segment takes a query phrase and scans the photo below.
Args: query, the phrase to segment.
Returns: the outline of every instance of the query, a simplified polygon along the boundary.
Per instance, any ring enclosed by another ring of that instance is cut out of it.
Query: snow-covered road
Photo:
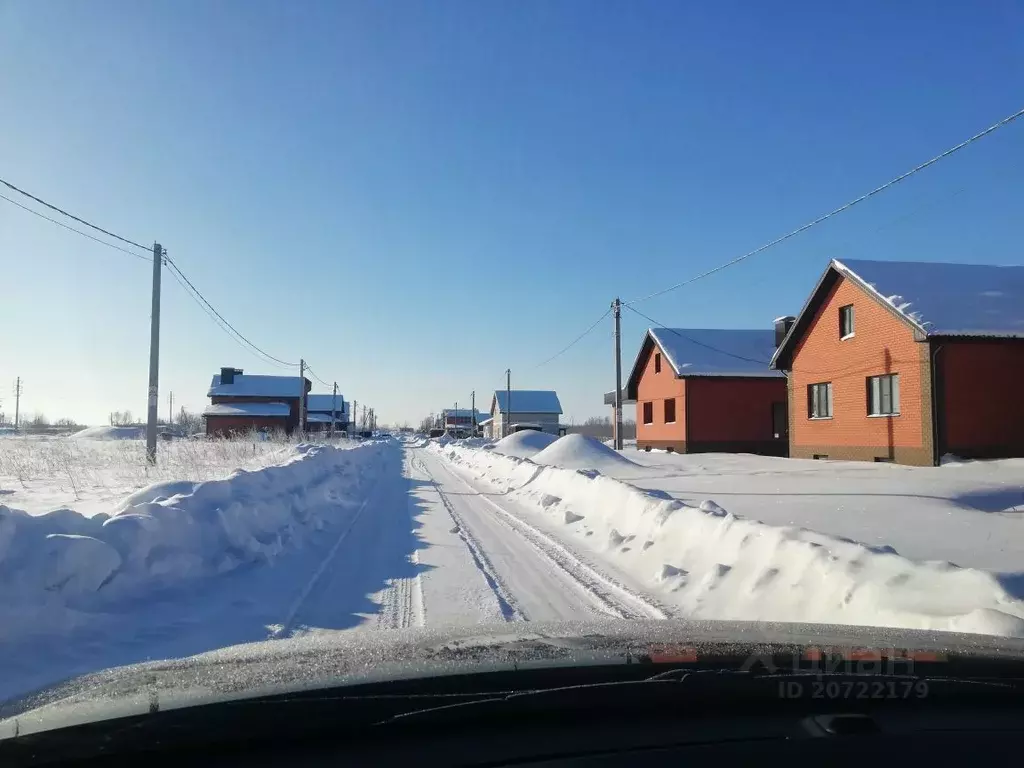
[[[914,562],[882,547],[733,516],[710,501],[690,504],[613,478],[613,473],[643,469],[615,455],[558,456],[582,448],[567,437],[548,450],[565,468],[504,456],[493,450],[398,441],[292,446],[277,464],[200,483],[170,481],[135,491],[108,514],[87,517],[67,508],[34,515],[0,505],[0,700],[73,675],[140,661],[183,657],[227,646],[304,635],[509,622],[682,617],[806,621],[930,628],[1020,636],[1024,633],[1024,604],[989,573],[942,563]]]
[[[407,462],[414,477],[426,479],[430,486],[423,515],[425,525],[434,530],[448,525],[449,542],[432,541],[423,563],[434,557],[434,552],[452,547],[469,555],[476,573],[467,572],[465,557],[459,557],[459,568],[439,568],[437,574],[423,575],[427,621],[434,623],[434,605],[438,605],[443,614],[463,622],[467,618],[465,602],[448,591],[456,572],[460,583],[477,582],[482,578],[506,621],[552,621],[601,617],[630,618],[664,618],[667,613],[635,587],[624,587],[622,577],[588,562],[564,542],[537,527],[515,503],[492,491],[472,484],[436,454],[423,449],[411,449]]]

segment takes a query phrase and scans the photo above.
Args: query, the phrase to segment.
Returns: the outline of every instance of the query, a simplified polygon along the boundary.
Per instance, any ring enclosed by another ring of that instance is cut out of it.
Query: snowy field
[[[86,430],[70,437],[26,436],[0,436],[0,503],[35,515],[67,507],[87,516],[109,511],[126,495],[157,482],[170,481],[197,482],[225,477],[237,469],[254,470],[276,463],[292,446],[286,442],[247,440],[185,440],[161,441],[158,445],[159,462],[154,468],[145,461],[146,447],[138,428],[100,427]]]
[[[0,700],[76,674],[143,660],[181,657],[231,645],[308,634],[502,622],[682,617],[829,622],[1024,636],[1023,461],[956,463],[933,469],[721,455],[686,456],[614,450],[577,434],[559,439],[526,431],[500,441],[340,441],[332,446],[239,440],[161,442],[158,467],[146,467],[143,442],[107,434],[67,439],[0,438]]]

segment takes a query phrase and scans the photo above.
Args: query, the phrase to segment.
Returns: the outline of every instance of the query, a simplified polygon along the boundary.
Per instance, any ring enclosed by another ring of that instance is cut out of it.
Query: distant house
[[[684,453],[735,452],[785,456],[787,451],[786,379],[780,371],[771,370],[768,365],[775,348],[775,337],[772,330],[690,329],[652,328],[646,332],[626,385],[626,398],[637,403],[637,448],[648,450],[655,448]]]
[[[308,379],[290,376],[245,375],[242,370],[225,367],[213,377],[207,395],[212,402],[204,411],[207,434],[223,436],[255,429],[282,430],[289,434],[299,425],[299,402],[311,390],[311,383]]]
[[[500,438],[512,431],[524,428],[538,429],[551,434],[564,434],[564,429],[558,421],[563,409],[555,391],[541,390],[496,390],[492,397],[488,430],[485,434],[489,437]]]
[[[944,263],[835,260],[830,263],[773,357],[772,368],[789,373],[790,453],[796,457],[887,461],[915,465],[936,465],[946,452],[965,457],[1024,457],[1024,268]]]
[[[478,425],[486,416],[478,411],[471,409],[444,409],[442,412],[442,428],[448,432],[455,432],[467,434],[473,433],[474,425]]]
[[[308,394],[307,399],[307,413],[306,418],[307,432],[327,432],[331,430],[331,422],[334,422],[334,432],[346,432],[349,426],[348,405],[341,394]]]

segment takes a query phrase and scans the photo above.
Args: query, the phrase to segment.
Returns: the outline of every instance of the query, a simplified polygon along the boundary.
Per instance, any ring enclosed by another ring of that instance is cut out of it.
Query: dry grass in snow
[[[87,516],[106,511],[128,494],[157,482],[174,481],[196,482],[224,478],[239,469],[251,470],[263,468],[281,461],[296,442],[285,438],[266,440],[240,438],[228,440],[176,440],[159,443],[157,466],[148,465],[144,440],[94,440],[63,437],[46,438],[24,436],[0,438],[0,504],[38,514],[67,506]]]

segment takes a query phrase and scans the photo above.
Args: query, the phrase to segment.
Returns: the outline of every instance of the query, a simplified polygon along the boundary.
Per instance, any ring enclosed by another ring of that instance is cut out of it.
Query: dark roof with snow
[[[299,376],[279,376],[240,374],[235,374],[232,384],[221,384],[221,374],[214,374],[206,397],[223,396],[245,396],[298,398],[302,392],[308,391],[311,384],[308,379],[300,380]]]
[[[512,389],[511,394],[512,413],[543,413],[562,414],[562,409],[556,392],[548,390],[520,390]],[[503,413],[507,411],[507,390],[496,390],[492,399],[491,413],[498,412]]]
[[[910,262],[843,259],[831,261],[809,297],[799,316],[773,358],[773,365],[783,369],[789,367],[793,345],[803,334],[831,288],[841,277],[850,279],[905,321],[923,337],[951,336],[993,338],[1024,337],[1024,267],[930,262]]]
[[[311,394],[307,395],[307,412],[314,413],[320,412],[325,413],[331,413],[333,410],[344,414],[347,410],[347,405],[342,395],[339,393],[336,399],[336,408],[333,394]]]

